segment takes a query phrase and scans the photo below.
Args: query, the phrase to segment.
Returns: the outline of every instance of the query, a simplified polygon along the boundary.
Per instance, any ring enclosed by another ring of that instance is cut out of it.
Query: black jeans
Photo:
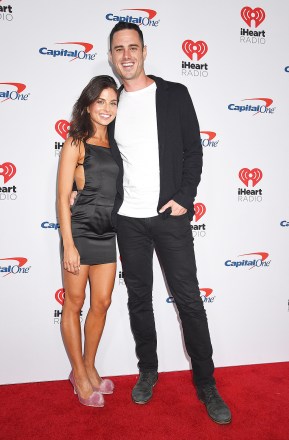
[[[128,305],[131,327],[136,345],[136,353],[139,360],[138,366],[140,371],[157,370],[158,366],[157,351],[157,341],[152,302],[153,268],[153,252],[155,248],[170,290],[178,309],[182,325],[184,338],[187,351],[191,359],[195,382],[196,386],[216,383],[213,377],[214,367],[212,359],[212,350],[206,314],[200,294],[196,273],[196,267],[192,234],[189,220],[186,214],[179,216],[169,216],[165,219],[160,215],[149,218],[134,218],[117,215],[117,236],[124,274],[124,278],[128,292]]]

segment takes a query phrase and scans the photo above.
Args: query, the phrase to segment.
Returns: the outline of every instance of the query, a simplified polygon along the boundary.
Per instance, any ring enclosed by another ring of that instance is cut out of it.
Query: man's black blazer
[[[187,89],[184,85],[177,83],[166,81],[161,78],[150,75],[148,76],[155,81],[157,86],[156,93],[156,105],[159,151],[160,181],[160,195],[157,209],[159,210],[162,206],[172,199],[188,210],[189,217],[192,218],[194,213],[193,203],[197,192],[197,187],[200,181],[202,166],[202,150],[198,120],[195,111],[191,98]],[[116,225],[116,215],[123,201],[123,165],[120,153],[114,138],[115,120],[109,127],[109,138],[112,154],[120,168],[117,183],[117,193],[114,207],[112,217],[113,224]],[[121,86],[120,91],[124,88]],[[145,119],[143,122],[145,127]]]

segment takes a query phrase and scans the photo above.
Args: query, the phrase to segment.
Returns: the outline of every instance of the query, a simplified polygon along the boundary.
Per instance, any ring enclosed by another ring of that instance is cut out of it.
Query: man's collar
[[[150,75],[146,75],[150,78],[156,83],[157,87],[166,87],[165,82],[162,78],[154,76],[149,74]],[[118,90],[118,95],[120,96],[121,93],[124,88],[124,87],[123,83]]]

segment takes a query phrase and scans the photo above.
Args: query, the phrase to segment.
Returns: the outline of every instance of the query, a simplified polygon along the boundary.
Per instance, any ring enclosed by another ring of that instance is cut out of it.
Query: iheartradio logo
[[[262,8],[258,7],[254,9],[248,6],[245,6],[241,11],[241,16],[245,23],[250,27],[252,27],[252,23],[254,20],[255,24],[255,28],[256,28],[264,21],[266,16],[265,12]]]
[[[0,163],[0,175],[2,175],[4,179],[4,184],[6,184],[16,173],[16,168],[14,164],[9,162],[6,162],[1,165]]]
[[[249,170],[248,168],[244,168],[239,171],[239,177],[242,182],[248,187],[249,185],[249,181],[253,182],[252,183],[252,187],[256,187],[254,186],[262,179],[263,175],[262,171],[260,169],[256,168]]]
[[[185,40],[182,45],[182,49],[185,54],[187,55],[190,60],[193,60],[193,55],[196,54],[196,58],[198,62],[208,51],[208,47],[207,45],[204,41],[200,41],[194,42],[191,40]]]
[[[13,19],[13,13],[12,15],[13,9],[11,5],[7,5],[9,6],[2,6],[0,9],[0,20],[5,21],[11,22]],[[1,1],[3,0],[0,0]]]
[[[67,120],[58,120],[55,124],[55,129],[58,134],[64,139],[64,141],[66,140],[69,132],[70,124]]]
[[[206,212],[206,208],[204,204],[202,203],[198,203],[194,204],[195,217],[195,221],[198,222],[203,216]]]
[[[205,237],[206,235],[206,226],[205,224],[191,224],[192,234],[194,238],[197,237]],[[195,222],[197,223],[203,216],[206,212],[206,206],[202,203],[195,203],[194,206],[194,212]]]
[[[263,175],[262,171],[258,168],[250,169],[244,168],[239,171],[239,178],[244,184],[247,188],[238,188],[238,202],[262,202],[262,188],[256,189],[246,189],[249,187],[249,182],[251,182],[250,186],[254,188],[260,181],[262,179]]]
[[[55,293],[55,299],[62,307],[64,303],[65,293],[65,289],[62,288],[58,289]]]

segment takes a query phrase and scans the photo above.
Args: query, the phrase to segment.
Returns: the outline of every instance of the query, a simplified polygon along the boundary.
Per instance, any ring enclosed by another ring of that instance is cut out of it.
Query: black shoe
[[[144,404],[148,402],[151,398],[153,393],[152,394],[152,390],[158,379],[158,372],[156,371],[148,371],[146,372],[140,372],[139,378],[137,382],[132,391],[132,398],[135,403],[140,404]]]
[[[231,414],[230,410],[219,394],[215,385],[206,385],[197,389],[198,399],[205,404],[208,413],[211,418],[215,422],[219,424],[227,424],[231,422]]]

